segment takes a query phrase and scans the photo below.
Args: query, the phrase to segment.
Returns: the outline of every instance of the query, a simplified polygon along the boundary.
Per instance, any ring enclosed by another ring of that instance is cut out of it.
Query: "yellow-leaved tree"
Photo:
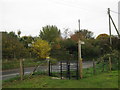
[[[51,48],[47,41],[40,39],[37,40],[37,41],[32,44],[33,52],[37,54],[38,58],[44,58],[48,57],[50,53],[49,53],[51,49]]]

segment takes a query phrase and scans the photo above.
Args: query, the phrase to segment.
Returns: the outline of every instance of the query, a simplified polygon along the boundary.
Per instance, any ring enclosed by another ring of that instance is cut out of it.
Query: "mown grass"
[[[3,88],[118,88],[118,71],[110,71],[112,72],[97,74],[99,75],[95,75],[85,78],[85,77],[82,79],[76,80],[70,79],[72,80],[64,79],[52,79],[52,77],[50,77],[43,75],[33,75],[31,78],[23,80],[23,81],[18,80],[20,79],[14,80],[13,80],[6,82],[3,83]]]

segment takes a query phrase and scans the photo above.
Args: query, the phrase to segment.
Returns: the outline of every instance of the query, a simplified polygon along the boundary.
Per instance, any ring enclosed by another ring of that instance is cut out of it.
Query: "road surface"
[[[0,78],[2,77],[2,80],[6,80],[14,77],[18,75],[19,75],[19,69],[11,69],[13,70],[8,70],[2,71],[2,76]],[[92,62],[90,61],[86,61],[84,62],[83,63],[83,68],[87,68],[92,67]],[[30,68],[25,68],[24,71],[25,74],[30,74],[34,69],[34,67],[28,67]],[[59,72],[60,70],[59,71],[60,67],[59,65],[53,65],[52,68],[52,72]],[[45,66],[39,66],[36,71],[47,71],[47,67]],[[76,69],[76,63],[71,63],[70,65],[70,69]],[[66,70],[66,65],[67,64],[63,63],[63,70]]]

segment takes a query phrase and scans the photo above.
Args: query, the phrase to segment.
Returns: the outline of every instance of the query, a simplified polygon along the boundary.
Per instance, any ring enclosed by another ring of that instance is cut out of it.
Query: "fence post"
[[[70,62],[68,62],[68,70],[69,80],[70,78]]]
[[[60,63],[60,74],[62,80],[62,60]]]
[[[24,58],[22,63],[23,67],[23,76],[25,71],[24,68]]]
[[[109,70],[111,71],[112,66],[111,61],[111,57],[109,57]]]
[[[76,78],[78,81],[78,75],[79,77],[78,73],[79,69],[78,71],[78,60],[76,63]]]
[[[94,76],[96,73],[95,62],[94,58],[93,60],[93,72]]]
[[[50,61],[48,61],[48,66],[49,64],[48,69],[48,74],[50,77]]]
[[[51,72],[50,70],[50,74],[52,77],[52,63],[50,63],[51,69],[50,67]]]
[[[23,79],[23,61],[24,60],[20,59],[20,77],[22,81]]]
[[[104,59],[102,57],[103,67],[102,72],[104,72]]]
[[[66,62],[67,66],[67,75],[66,75],[70,80],[70,66],[68,61]]]
[[[82,58],[80,58],[79,64],[80,70],[79,71],[80,75],[80,79],[82,79],[83,75],[82,77]]]
[[[68,76],[68,62],[66,60],[66,79]]]

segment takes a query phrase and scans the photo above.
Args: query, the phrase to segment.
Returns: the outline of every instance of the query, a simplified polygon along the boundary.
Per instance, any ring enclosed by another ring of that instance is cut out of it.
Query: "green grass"
[[[13,60],[15,59],[11,60],[2,60],[2,70],[15,69],[20,67],[20,61],[17,59]],[[23,65],[25,66],[23,67],[34,67],[39,64],[39,65],[43,65],[43,66],[48,64],[46,60],[42,60],[36,61],[37,60],[30,58],[32,59],[24,59]],[[58,61],[52,60],[52,64],[56,64],[57,62]]]
[[[3,88],[118,88],[118,71],[111,71],[113,72],[104,73],[98,74],[100,75],[95,75],[85,78],[77,80],[70,79],[72,80],[64,79],[65,80],[57,79],[53,79],[50,77],[43,75],[33,75],[32,78],[23,80],[24,81],[17,80],[19,79],[7,82],[3,82]]]
[[[8,60],[10,61],[6,60],[8,61],[4,60],[2,62],[2,69],[4,70],[11,69],[15,69],[20,67],[20,62],[17,58],[17,60]],[[38,64],[35,60],[34,62],[34,59],[25,59],[24,62],[24,67],[29,67],[36,66]],[[43,66],[43,63],[39,63],[42,64]]]

